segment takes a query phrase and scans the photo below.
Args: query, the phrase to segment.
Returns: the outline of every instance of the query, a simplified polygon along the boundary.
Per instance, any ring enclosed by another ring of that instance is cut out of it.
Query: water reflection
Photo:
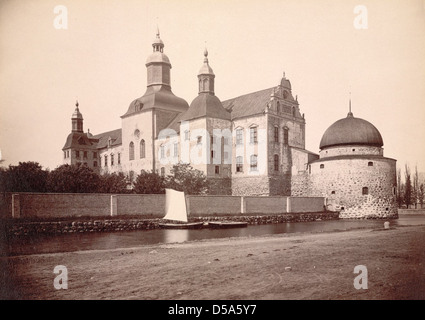
[[[169,229],[165,229],[167,230],[162,230],[164,231],[164,235],[162,243],[167,243],[184,242],[189,240],[189,229],[175,229],[177,230]]]
[[[330,221],[301,222],[290,223],[255,225],[250,225],[246,228],[224,229],[182,229],[178,230],[168,229],[104,233],[90,233],[72,234],[56,236],[41,236],[11,241],[5,245],[0,246],[0,255],[16,255],[40,253],[66,252],[83,250],[127,248],[145,245],[152,245],[162,243],[178,243],[195,240],[224,238],[233,237],[252,237],[271,234],[314,232],[324,232],[338,230],[346,230],[364,228],[383,228],[384,220],[334,220]],[[402,215],[399,219],[390,221],[390,227],[405,225],[425,225],[425,215]]]

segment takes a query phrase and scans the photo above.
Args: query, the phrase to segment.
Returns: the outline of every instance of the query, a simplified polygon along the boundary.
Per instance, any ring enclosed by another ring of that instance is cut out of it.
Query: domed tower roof
[[[332,124],[325,132],[321,139],[320,146],[320,150],[330,147],[348,145],[364,145],[382,147],[383,145],[383,140],[381,134],[375,126],[369,122],[363,119],[354,117],[350,110],[346,118],[341,119]]]
[[[153,41],[152,45],[153,49],[153,54],[149,55],[146,61],[147,66],[153,63],[163,63],[167,64],[171,66],[170,60],[169,59],[163,52],[164,44],[160,37],[159,29],[157,28],[156,38]]]
[[[204,63],[198,73],[198,75],[210,75],[214,76],[214,73],[212,69],[209,65],[208,60],[208,52],[206,48],[205,47],[204,54]]]
[[[199,88],[198,96],[191,103],[188,110],[182,115],[181,120],[184,121],[192,120],[198,118],[204,117],[228,120],[231,120],[231,115],[223,106],[219,98],[215,96],[214,89],[214,82],[215,76],[211,68],[208,63],[208,52],[205,48],[204,55],[204,62],[198,74]]]
[[[83,117],[80,111],[79,110],[79,105],[78,100],[75,105],[76,107],[71,119],[83,119]]]

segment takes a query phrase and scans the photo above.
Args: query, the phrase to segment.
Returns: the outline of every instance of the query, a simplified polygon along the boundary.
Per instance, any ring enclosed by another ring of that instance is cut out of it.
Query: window
[[[229,138],[228,137],[224,137],[224,145],[229,145]]]
[[[274,171],[279,171],[279,157],[276,153],[274,156]]]
[[[257,137],[257,127],[251,127],[250,130],[250,143],[256,143],[258,142]]]
[[[215,174],[219,174],[220,172],[218,164],[216,167],[215,165]]]
[[[216,153],[215,152],[214,150],[211,150],[211,157],[212,159],[215,158]]]
[[[236,144],[239,145],[243,144],[243,130],[241,129],[237,129],[236,132]]]
[[[112,145],[112,139],[113,138],[109,137],[108,142],[108,147],[111,147]]]
[[[94,161],[93,163],[93,167],[97,167],[97,161]]]
[[[288,128],[284,128],[283,131],[283,135],[284,135],[283,139],[284,139],[283,143],[286,145],[288,144],[289,138],[289,132]]]
[[[191,131],[187,130],[184,132],[185,136],[185,140],[189,140],[190,138],[190,132]]]
[[[70,153],[69,149],[67,152],[67,157],[69,157]]]
[[[320,167],[320,169],[323,169],[324,168],[324,164],[321,164]]]
[[[197,144],[201,144],[202,142],[202,136],[198,136],[197,139]]]
[[[84,151],[83,156],[83,158],[87,159],[88,156],[88,152],[86,151]]]
[[[296,115],[296,111],[295,107],[292,107],[292,114],[294,118]]]
[[[129,158],[130,162],[132,160],[134,160],[135,153],[134,150],[134,143],[132,142],[130,142],[129,147]]]
[[[121,163],[121,156],[119,152],[117,155],[117,162],[119,166]]]
[[[280,105],[279,101],[277,101],[276,106],[277,113],[280,113],[281,109],[280,111]]]
[[[178,143],[174,143],[174,157],[177,157],[178,155]]]
[[[64,152],[64,158],[68,157],[67,156],[67,152],[65,150]]]
[[[275,142],[279,142],[279,129],[276,125],[274,128],[274,140]]]
[[[137,128],[134,132],[134,135],[137,140],[140,136],[140,132]]]
[[[236,172],[243,172],[243,158],[242,156],[238,156],[237,158],[236,156]]]
[[[368,187],[363,187],[362,190],[362,195],[368,195]]]
[[[373,162],[371,160],[369,163],[368,161],[368,166],[373,166]]]
[[[143,158],[145,158],[145,141],[143,138],[140,142],[140,156],[141,160]]]
[[[160,172],[161,172],[161,176],[164,177],[165,175],[165,167],[161,167]]]
[[[106,154],[104,157],[104,166],[107,167],[108,165],[108,157]]]
[[[111,154],[111,166],[115,165],[114,164],[114,154]]]
[[[97,159],[97,152],[93,152],[93,159]]]
[[[250,165],[251,171],[257,171],[258,167],[257,159],[257,155],[251,155],[250,160]]]
[[[330,193],[334,195],[335,193],[335,191],[333,191]]]
[[[76,151],[76,158],[79,158],[80,156],[80,152],[78,151]]]
[[[161,159],[165,158],[165,146],[160,146],[160,157]]]

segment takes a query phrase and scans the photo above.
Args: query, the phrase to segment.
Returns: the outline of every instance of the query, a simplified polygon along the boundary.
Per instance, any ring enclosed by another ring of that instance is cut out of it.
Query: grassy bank
[[[0,297],[12,299],[246,299],[425,299],[425,254],[423,247],[425,240],[425,226],[409,226],[386,230],[363,230],[310,234],[289,234],[250,238],[196,241],[181,244],[161,245],[101,251],[85,251],[0,258],[2,273]],[[65,265],[68,270],[68,290],[56,290],[53,285],[55,275],[52,271],[56,265]],[[354,289],[353,282],[356,276],[353,272],[356,265],[366,265],[368,273],[368,289]]]

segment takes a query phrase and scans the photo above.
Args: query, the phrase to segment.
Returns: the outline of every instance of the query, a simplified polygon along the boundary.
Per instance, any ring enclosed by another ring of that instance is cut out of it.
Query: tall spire
[[[72,121],[72,131],[75,132],[83,132],[83,117],[79,110],[79,106],[78,99],[75,104],[76,107],[71,119]]]
[[[347,117],[353,117],[353,114],[351,110],[351,91],[349,94],[349,114],[348,112]]]
[[[163,52],[164,43],[163,42],[160,38],[160,33],[158,25],[157,26],[156,37],[152,44],[154,53],[155,52]]]
[[[206,47],[204,50],[204,61],[203,65],[199,71],[198,73],[199,85],[199,93],[208,93],[214,95],[214,80],[215,76],[213,71],[211,67],[209,66],[208,57],[208,51]]]

